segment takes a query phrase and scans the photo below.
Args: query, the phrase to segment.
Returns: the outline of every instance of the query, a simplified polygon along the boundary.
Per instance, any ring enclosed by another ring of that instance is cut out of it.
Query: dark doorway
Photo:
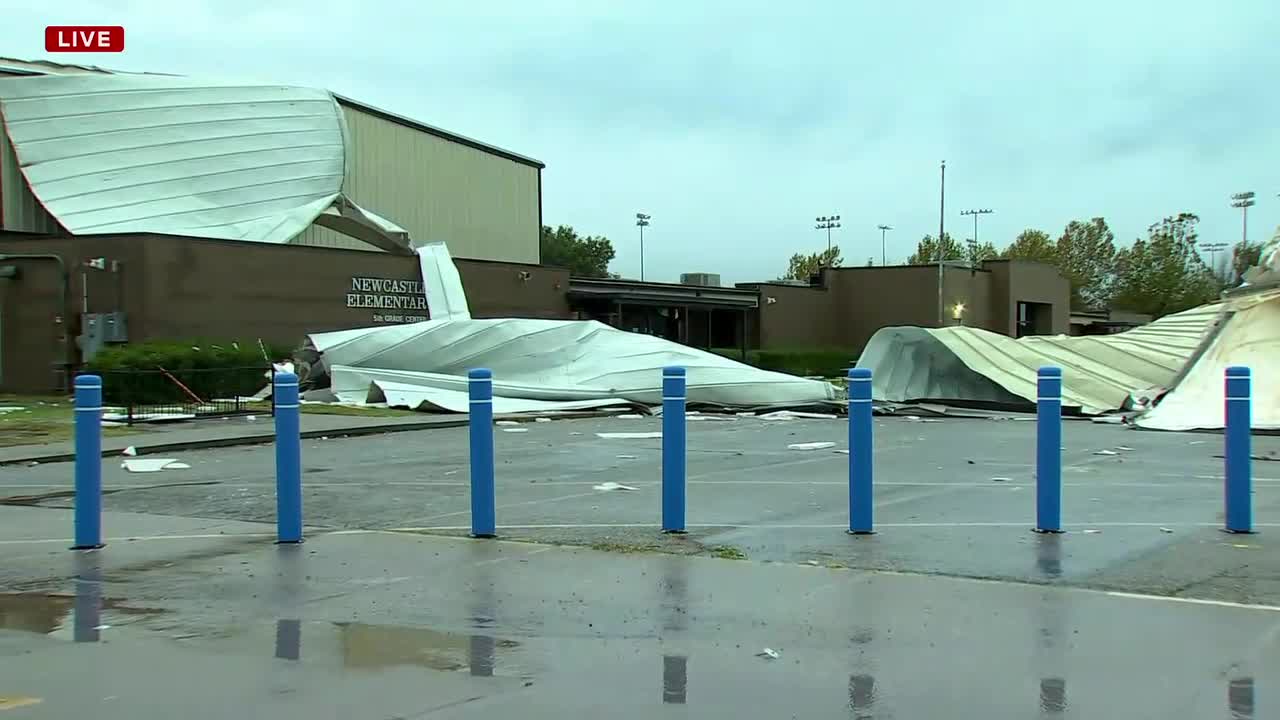
[[[1017,306],[1017,318],[1016,337],[1021,337],[1035,335],[1048,335],[1053,333],[1052,305],[1047,303],[1028,302],[1018,301]]]

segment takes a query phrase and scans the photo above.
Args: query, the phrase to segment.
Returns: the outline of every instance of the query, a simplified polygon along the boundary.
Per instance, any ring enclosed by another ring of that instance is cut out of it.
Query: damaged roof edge
[[[330,93],[341,104],[401,125],[408,127],[512,161],[539,169],[543,169],[547,166],[542,161],[421,122],[342,95],[335,92]]]

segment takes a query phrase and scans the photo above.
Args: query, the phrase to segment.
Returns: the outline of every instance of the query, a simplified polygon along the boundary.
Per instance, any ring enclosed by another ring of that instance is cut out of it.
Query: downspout
[[[74,366],[73,349],[68,332],[70,319],[69,306],[69,275],[65,262],[61,256],[54,254],[0,254],[0,262],[12,260],[43,260],[55,262],[59,268],[60,286],[59,296],[61,308],[62,340],[64,352],[63,365],[63,391],[69,391],[71,386],[70,370]]]

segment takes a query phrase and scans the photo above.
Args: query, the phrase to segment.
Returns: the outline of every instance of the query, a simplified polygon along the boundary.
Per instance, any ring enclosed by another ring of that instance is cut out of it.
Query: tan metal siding
[[[58,224],[43,208],[28,187],[22,175],[6,132],[0,131],[0,220],[0,230],[23,232],[59,234],[60,230]],[[4,120],[0,116],[0,124]]]
[[[404,227],[417,244],[444,240],[455,257],[530,263],[539,262],[539,169],[417,130],[344,105],[349,144],[345,191],[355,203]],[[367,249],[364,245],[323,228],[312,227],[297,238],[298,244]]]

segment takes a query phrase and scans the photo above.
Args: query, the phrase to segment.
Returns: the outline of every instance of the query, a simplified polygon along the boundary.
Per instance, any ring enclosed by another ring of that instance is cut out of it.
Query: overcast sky
[[[1103,215],[1125,245],[1162,217],[1186,210],[1201,215],[1202,241],[1238,241],[1241,215],[1228,206],[1231,192],[1253,190],[1260,196],[1249,221],[1251,239],[1269,237],[1280,221],[1280,38],[1280,3],[1270,0],[1193,3],[1137,1],[915,3],[662,1],[589,3],[584,1],[418,2],[255,0],[65,0],[11,5],[0,28],[0,56],[84,62],[123,69],[243,77],[326,88],[544,161],[544,220],[611,238],[618,253],[613,270],[638,276],[637,210],[654,216],[646,235],[646,276],[652,280],[676,280],[681,272],[721,272],[726,282],[776,278],[793,252],[825,249],[826,237],[812,226],[815,215],[842,215],[836,238],[849,265],[880,257],[879,223],[889,224],[888,261],[902,261],[923,234],[938,232],[939,160],[947,159],[946,229],[960,239],[973,235],[962,208],[992,208],[980,225],[980,239],[1005,245],[1026,226],[1058,233],[1069,220]],[[124,55],[45,55],[42,28],[49,24],[125,25],[127,45]]]

